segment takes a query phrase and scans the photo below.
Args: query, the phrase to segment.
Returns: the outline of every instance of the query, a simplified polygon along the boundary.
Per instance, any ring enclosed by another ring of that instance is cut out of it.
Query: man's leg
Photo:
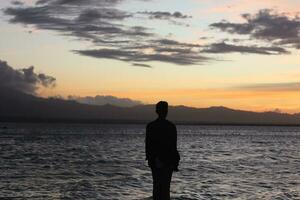
[[[156,167],[151,167],[153,182],[153,200],[160,200],[160,190],[159,186],[160,186],[159,182],[159,178],[160,174],[159,175],[158,169],[154,168]]]
[[[161,199],[164,200],[170,200],[170,186],[171,182],[172,174],[173,171],[171,167],[167,167],[163,168],[163,171],[161,179]]]

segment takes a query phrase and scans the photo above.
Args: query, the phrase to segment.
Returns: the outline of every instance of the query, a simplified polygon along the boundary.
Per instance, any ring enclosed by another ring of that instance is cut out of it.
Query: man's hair
[[[165,101],[159,101],[156,105],[156,113],[159,115],[166,115],[168,111],[168,103]]]

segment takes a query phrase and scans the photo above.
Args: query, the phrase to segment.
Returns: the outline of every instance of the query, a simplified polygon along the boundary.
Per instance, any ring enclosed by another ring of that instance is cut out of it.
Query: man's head
[[[165,119],[168,113],[168,103],[165,101],[161,101],[157,103],[156,106],[156,113],[158,114],[159,118],[161,118]]]

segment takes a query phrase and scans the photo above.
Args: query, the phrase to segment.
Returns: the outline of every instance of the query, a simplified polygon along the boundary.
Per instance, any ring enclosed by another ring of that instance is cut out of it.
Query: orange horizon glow
[[[300,98],[300,91],[248,91],[236,89],[176,89],[172,90],[144,90],[120,91],[107,91],[100,94],[98,93],[89,93],[75,94],[80,97],[101,95],[106,96],[114,96],[120,98],[129,98],[133,100],[138,100],[146,104],[154,104],[161,100],[166,100],[171,105],[177,106],[181,105],[189,107],[202,108],[221,106],[233,109],[258,112],[264,112],[273,111],[292,114],[300,112],[299,100]],[[43,93],[42,97],[56,96],[56,95],[49,93]],[[62,98],[66,98],[71,94],[62,95]]]

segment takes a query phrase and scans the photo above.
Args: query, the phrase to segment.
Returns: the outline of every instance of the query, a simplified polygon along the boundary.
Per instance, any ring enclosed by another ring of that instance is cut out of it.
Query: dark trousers
[[[171,167],[170,167],[164,166],[166,167],[160,168],[151,167],[153,180],[153,200],[170,200],[170,185],[173,171]]]

